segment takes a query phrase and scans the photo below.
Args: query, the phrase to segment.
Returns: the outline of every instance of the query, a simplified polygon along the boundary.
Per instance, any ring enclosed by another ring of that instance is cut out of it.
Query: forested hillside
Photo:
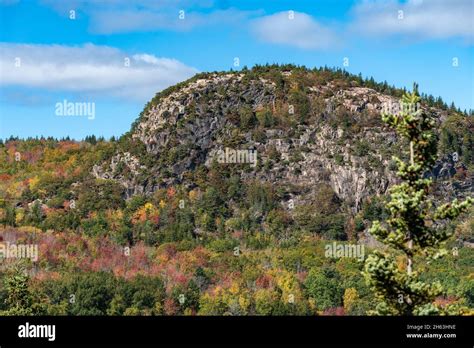
[[[158,93],[146,106],[127,134],[107,140],[93,136],[80,140],[43,138],[27,139],[11,138],[0,143],[0,243],[18,245],[25,244],[38,246],[38,259],[9,257],[1,259],[0,314],[139,315],[364,315],[374,307],[374,297],[361,274],[364,258],[374,249],[383,248],[368,232],[373,220],[384,220],[388,188],[398,182],[392,155],[401,155],[405,143],[381,121],[381,112],[396,105],[405,91],[339,70],[271,65],[235,72],[205,73]],[[430,195],[437,205],[452,199],[474,196],[474,129],[473,116],[423,93],[420,108],[437,119],[438,159],[432,171],[424,175],[434,181]],[[453,234],[447,245],[448,255],[438,261],[417,260],[425,280],[440,280],[445,292],[435,300],[442,310],[474,313],[474,209],[451,222],[439,227]],[[330,247],[357,246],[358,255],[327,254]]]

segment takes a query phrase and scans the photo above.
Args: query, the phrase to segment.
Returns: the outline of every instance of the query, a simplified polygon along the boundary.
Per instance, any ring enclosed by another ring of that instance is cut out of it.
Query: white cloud
[[[118,96],[122,98],[145,101],[149,99],[158,91],[194,75],[198,71],[174,59],[162,58],[147,54],[139,54],[131,55],[116,48],[89,44],[81,46],[37,45],[1,43],[0,48],[1,53],[0,64],[0,86],[16,86],[45,89],[53,91],[65,91],[91,94],[95,95]],[[18,57],[21,61],[21,65],[15,68],[15,62]],[[125,66],[128,58],[131,66]]]
[[[339,45],[339,40],[331,29],[319,23],[312,17],[304,13],[289,11],[285,11],[255,19],[252,23],[252,29],[259,39],[265,42],[292,46],[304,49],[324,49],[337,46]]]
[[[202,13],[194,11],[187,11],[176,8],[166,8],[158,11],[154,9],[136,9],[116,10],[112,9],[100,10],[94,10],[90,12],[90,31],[96,34],[107,34],[152,31],[162,30],[187,31],[196,27],[216,25],[227,25],[240,23],[247,18],[258,11],[242,11],[234,9],[217,10],[210,13]]]
[[[394,0],[386,1],[366,0],[356,6],[353,10],[355,18],[351,28],[360,33],[375,36],[399,35],[419,39],[445,39],[455,37],[464,38],[473,43],[474,35],[474,2],[470,0],[410,0],[404,3]]]
[[[52,8],[59,14],[68,17],[70,9],[76,11],[76,17],[80,20],[82,16],[88,17],[89,25],[89,31],[94,34],[110,34],[140,32],[151,32],[160,30],[187,31],[197,27],[217,25],[221,26],[240,23],[255,14],[261,13],[261,11],[242,11],[228,6],[222,0],[215,3],[211,0],[143,0],[139,1],[119,0],[98,1],[94,0],[42,0],[43,4]],[[218,10],[209,11],[216,5]]]

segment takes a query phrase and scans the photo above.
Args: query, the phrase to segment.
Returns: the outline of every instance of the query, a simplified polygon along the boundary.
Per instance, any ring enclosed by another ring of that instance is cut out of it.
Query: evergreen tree
[[[15,207],[9,204],[6,207],[4,223],[4,226],[10,226],[15,227],[16,225],[16,211]]]
[[[28,222],[37,227],[40,225],[44,218],[44,216],[41,205],[39,201],[36,201],[32,206],[28,216]]]
[[[95,135],[90,135],[92,136],[86,136],[84,140],[86,142],[90,143],[91,145],[95,145],[97,144],[97,140]]]
[[[27,273],[23,264],[15,264],[12,268],[7,270],[3,280],[5,290],[7,295],[5,301],[7,308],[5,311],[1,311],[0,315],[11,316],[38,315],[44,314],[44,304],[40,300],[37,293],[34,293],[30,288],[30,278]]]
[[[367,258],[363,272],[367,282],[373,289],[379,302],[375,313],[382,315],[418,315],[439,314],[441,310],[431,303],[442,291],[440,283],[427,284],[420,280],[419,275],[414,269],[413,260],[415,255],[435,259],[447,253],[442,244],[453,234],[449,229],[443,228],[447,220],[453,219],[466,210],[474,201],[471,197],[462,202],[455,201],[439,206],[436,210],[428,196],[428,190],[432,179],[424,179],[423,175],[435,162],[437,140],[433,130],[436,121],[429,115],[415,108],[420,99],[415,83],[413,93],[403,95],[402,101],[406,106],[400,115],[385,114],[381,117],[387,124],[396,129],[398,133],[409,141],[409,163],[394,157],[398,165],[398,175],[402,182],[390,189],[390,200],[386,206],[389,216],[385,223],[374,221],[370,231],[379,241],[404,254],[406,261],[406,267],[399,267],[395,261],[395,255],[376,251]]]

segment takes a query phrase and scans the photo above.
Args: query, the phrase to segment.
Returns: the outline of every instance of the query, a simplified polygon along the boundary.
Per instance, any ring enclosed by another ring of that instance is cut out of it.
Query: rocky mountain
[[[359,77],[322,69],[309,70],[295,67],[274,67],[270,66],[235,72],[200,74],[191,79],[160,93],[149,102],[129,133],[122,140],[120,150],[106,162],[95,165],[92,172],[96,178],[113,179],[125,187],[127,197],[139,194],[150,194],[158,189],[175,185],[183,185],[190,189],[196,187],[196,173],[207,175],[211,168],[237,176],[244,182],[254,180],[269,184],[283,192],[279,197],[282,207],[304,206],[312,201],[318,188],[323,183],[328,184],[346,209],[357,212],[368,197],[385,194],[389,186],[396,182],[395,167],[391,159],[393,154],[400,155],[402,146],[394,132],[384,126],[380,117],[383,110],[397,110],[400,106],[400,97],[403,91],[389,88],[383,93],[379,85],[371,86]],[[440,152],[440,159],[431,173],[426,173],[439,181],[438,190],[445,196],[464,196],[473,190],[473,175],[466,168],[473,163],[463,163],[460,154],[444,153]],[[424,103],[418,107],[437,118],[440,128],[450,114],[449,110],[434,107]]]

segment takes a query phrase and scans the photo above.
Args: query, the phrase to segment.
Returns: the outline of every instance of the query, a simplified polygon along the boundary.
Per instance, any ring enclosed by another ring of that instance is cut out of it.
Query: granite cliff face
[[[180,184],[193,188],[196,184],[191,178],[194,172],[208,169],[213,166],[232,167],[232,172],[238,174],[242,180],[256,180],[278,186],[292,187],[280,202],[284,207],[290,202],[302,205],[308,202],[319,184],[328,183],[341,201],[354,212],[359,210],[365,198],[386,193],[388,187],[396,182],[395,167],[391,160],[393,154],[400,155],[402,145],[394,133],[383,125],[380,119],[381,109],[399,104],[399,99],[359,85],[353,80],[343,84],[332,81],[314,81],[291,71],[281,71],[278,76],[257,76],[249,72],[233,73],[216,73],[199,76],[157,95],[146,107],[128,135],[130,147],[140,147],[143,151],[138,155],[125,148],[106,162],[93,166],[94,177],[116,180],[125,187],[127,197],[137,194],[150,194],[159,188]],[[454,161],[450,154],[441,157],[433,171],[427,174],[444,183],[441,188],[451,195],[462,195],[473,190],[472,179],[469,175],[454,186],[449,181],[465,164]],[[237,163],[219,163],[219,155],[227,149],[237,151],[256,151],[257,157],[256,165]],[[424,111],[432,113],[441,125],[448,112],[421,105]]]

